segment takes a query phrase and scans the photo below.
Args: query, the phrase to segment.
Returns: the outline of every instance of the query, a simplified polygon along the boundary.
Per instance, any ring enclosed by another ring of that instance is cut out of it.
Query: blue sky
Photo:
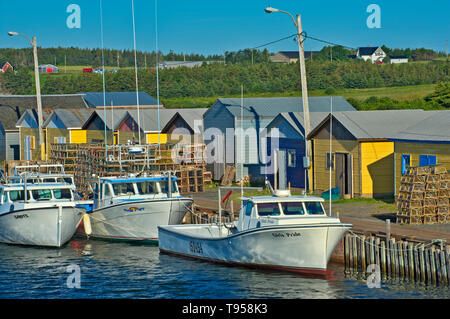
[[[303,29],[311,36],[352,47],[384,45],[397,48],[416,47],[425,47],[444,52],[450,33],[450,20],[447,15],[450,10],[450,1],[446,0],[419,1],[415,0],[392,0],[312,1],[265,0],[187,1],[175,0],[167,1],[159,0],[157,4],[158,8],[158,48],[165,53],[173,50],[178,53],[221,54],[225,51],[231,51],[254,47],[292,34],[296,31],[291,19],[287,15],[280,13],[266,14],[263,9],[268,5],[296,14],[301,13]],[[7,37],[7,32],[11,30],[30,35],[36,35],[40,46],[44,47],[71,46],[92,48],[101,46],[100,27],[100,0],[73,0],[7,1],[1,0],[0,9],[3,13],[0,22],[0,47],[25,47],[29,45],[23,37]],[[133,49],[131,0],[103,0],[104,48],[125,49]],[[144,51],[155,51],[155,0],[134,0],[135,12],[137,49]],[[70,14],[65,9],[71,4],[78,4],[81,9],[81,28],[69,29],[66,24],[66,19]],[[370,14],[365,11],[369,4],[378,4],[381,10],[381,28],[368,29],[366,21]],[[296,50],[296,43],[291,40],[286,40],[267,47],[270,52],[276,52],[280,50]],[[320,50],[323,44],[308,39],[305,43],[305,50]]]

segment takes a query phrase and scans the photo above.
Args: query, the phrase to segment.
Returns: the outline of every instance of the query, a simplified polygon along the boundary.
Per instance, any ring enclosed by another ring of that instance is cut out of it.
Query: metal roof
[[[380,47],[360,47],[358,48],[359,56],[373,55],[372,54]]]
[[[283,112],[303,112],[303,102],[301,97],[275,97],[271,98],[243,98],[243,116],[252,118],[259,117],[273,118]],[[329,95],[324,97],[309,97],[309,112],[328,112],[330,109],[330,99]],[[215,104],[220,103],[235,117],[241,117],[241,98],[219,98]],[[336,111],[356,111],[356,109],[341,96],[333,96],[333,109]]]
[[[357,139],[386,139],[398,137],[399,133],[409,127],[413,126],[440,111],[428,111],[413,109],[415,110],[379,110],[369,111],[347,112],[333,112],[333,117],[340,123]],[[323,124],[329,121],[329,119],[324,119],[321,124],[311,131],[309,138],[313,137]]]
[[[105,92],[105,100],[103,92],[81,92],[78,94],[82,94],[84,100],[89,107],[100,107],[105,106],[104,100],[106,102],[106,106],[137,106],[137,97],[136,92]],[[154,106],[158,105],[157,101],[152,97],[145,92],[141,91],[138,93],[139,101],[139,105],[150,105]]]
[[[273,127],[278,119],[282,118],[288,122],[294,130],[295,129],[300,135],[304,135],[304,118],[302,112],[282,112],[270,123],[266,126],[269,128]],[[311,112],[310,115],[310,128],[311,130],[323,121],[329,114],[329,112]]]
[[[406,128],[401,130],[396,134],[395,139],[402,140],[420,141],[427,142],[450,142],[450,110],[444,110],[442,111],[433,111],[429,116],[414,124]]]
[[[43,127],[46,127],[55,116],[57,116],[61,122],[62,121],[66,128],[70,128],[75,129],[73,128],[81,129],[86,121],[88,120],[94,111],[93,109],[85,109],[57,109],[53,111],[43,124]]]

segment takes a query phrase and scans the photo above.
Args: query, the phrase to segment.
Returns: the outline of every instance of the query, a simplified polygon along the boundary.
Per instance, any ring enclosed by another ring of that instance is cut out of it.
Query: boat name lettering
[[[203,254],[202,245],[202,244],[198,242],[190,241],[189,247],[191,252],[196,253]]]
[[[280,232],[275,232],[277,233],[272,233],[272,236],[275,238],[283,238],[287,237],[288,238],[297,237],[301,236],[301,234],[297,232],[288,232],[284,233]]]
[[[124,209],[124,211],[129,212],[143,211],[144,209],[143,207],[141,208],[133,206],[134,207],[129,207],[128,209]]]
[[[22,214],[20,215],[14,215],[15,218],[18,219],[28,218],[30,216],[27,214]]]

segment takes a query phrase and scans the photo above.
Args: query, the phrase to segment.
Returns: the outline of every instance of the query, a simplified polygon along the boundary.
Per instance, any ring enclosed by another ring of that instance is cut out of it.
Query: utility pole
[[[309,106],[307,84],[306,73],[304,53],[303,36],[302,32],[301,19],[300,14],[297,14],[297,26],[298,36],[299,58],[300,71],[301,83],[302,94],[303,108],[304,120],[305,128],[304,126],[305,134],[305,153],[304,162],[305,174],[308,174],[310,166],[311,152],[311,142],[306,139],[310,131],[310,127]],[[305,182],[305,194],[309,187]],[[309,181],[309,177],[307,180]]]
[[[448,40],[446,40],[446,60],[448,63]]]
[[[36,94],[38,113],[39,136],[39,140],[41,155],[41,160],[45,160],[45,145],[42,126],[42,121],[43,123],[42,116],[42,106],[40,86],[39,70],[38,66],[37,43],[36,38],[37,37],[33,36],[32,41],[33,46],[34,64],[35,77],[36,87]]]

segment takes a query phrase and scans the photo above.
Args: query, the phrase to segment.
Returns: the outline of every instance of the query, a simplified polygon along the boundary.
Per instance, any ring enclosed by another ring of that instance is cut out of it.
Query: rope
[[[408,248],[404,250],[409,251],[418,251],[419,248],[418,247],[422,246],[423,248],[434,245],[434,244],[438,243],[442,244],[447,242],[447,240],[445,239],[434,239],[429,243],[427,244],[423,243],[419,243],[413,246],[413,248]],[[394,251],[394,249],[391,249],[387,247],[383,247],[375,244],[372,244],[371,242],[364,239],[359,235],[355,233],[351,230],[349,230],[349,232],[361,240],[361,241],[366,243],[376,248],[383,248],[389,251]]]

